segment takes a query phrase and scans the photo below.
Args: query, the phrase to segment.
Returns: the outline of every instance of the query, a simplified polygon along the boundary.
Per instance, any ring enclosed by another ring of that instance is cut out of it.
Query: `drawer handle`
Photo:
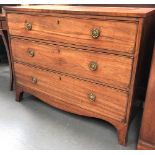
[[[37,78],[33,77],[31,79],[33,84],[37,84]]]
[[[95,102],[96,99],[96,95],[92,93],[89,93],[88,95],[88,99],[91,101]]]
[[[96,62],[92,61],[93,62],[90,62],[88,66],[91,71],[96,71],[98,66]]]
[[[93,39],[95,39],[99,38],[100,34],[100,30],[96,28],[93,28],[91,31],[91,35]]]
[[[32,30],[32,24],[30,23],[25,23],[25,29],[29,31]]]
[[[35,51],[32,49],[28,49],[28,54],[30,57],[34,57],[35,55]]]

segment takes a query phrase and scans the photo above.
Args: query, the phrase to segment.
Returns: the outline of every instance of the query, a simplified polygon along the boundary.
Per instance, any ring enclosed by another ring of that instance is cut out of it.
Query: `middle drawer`
[[[39,66],[56,71],[62,72],[65,73],[89,80],[106,84],[117,87],[125,88],[125,89],[129,87],[132,67],[132,61],[133,60],[128,57],[124,56],[120,56],[112,54],[103,53],[99,53],[91,51],[84,50],[61,46],[42,43],[33,41],[25,40],[15,38],[11,40],[13,54],[13,58],[15,61],[19,61]]]

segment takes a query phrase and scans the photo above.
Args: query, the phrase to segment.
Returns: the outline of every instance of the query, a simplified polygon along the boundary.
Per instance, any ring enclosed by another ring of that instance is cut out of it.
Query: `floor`
[[[62,149],[67,150],[85,150],[83,149],[91,150],[89,149],[95,150],[99,149],[104,150],[135,149],[136,147],[137,140],[140,123],[140,118],[141,114],[139,113],[134,120],[133,120],[129,129],[128,140],[127,146],[125,147],[118,144],[116,131],[114,127],[108,123],[104,121],[97,119],[90,118],[78,116],[73,114],[70,114],[49,106],[36,98],[28,94],[24,94],[24,100],[20,103],[15,101],[15,91],[9,91],[9,69],[7,64],[0,64],[0,143],[1,149],[39,149],[41,150],[46,149],[51,150],[55,149],[62,150]]]

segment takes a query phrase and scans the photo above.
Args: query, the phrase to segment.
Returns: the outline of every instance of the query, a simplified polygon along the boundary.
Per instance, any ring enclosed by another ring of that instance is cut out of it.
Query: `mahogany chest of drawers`
[[[151,52],[153,27],[154,23],[153,21],[155,11],[150,8],[123,8],[72,6],[41,6],[5,7],[7,14],[8,27],[10,36],[11,54],[16,85],[16,100],[21,101],[23,92],[28,92],[53,106],[69,112],[90,117],[100,118],[107,121],[116,127],[118,134],[120,144],[125,144],[127,132],[132,113],[135,108],[137,99],[141,99],[145,91],[147,75],[147,68],[149,68],[149,59],[151,59]]]

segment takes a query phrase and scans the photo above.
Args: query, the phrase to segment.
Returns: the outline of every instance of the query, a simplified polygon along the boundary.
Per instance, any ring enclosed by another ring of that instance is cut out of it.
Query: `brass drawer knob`
[[[37,84],[37,78],[33,77],[31,79],[33,84]]]
[[[92,61],[93,62],[90,62],[88,66],[91,71],[96,71],[98,66],[96,62]]]
[[[95,39],[99,38],[100,34],[100,30],[96,28],[93,28],[91,31],[91,35],[93,39]]]
[[[32,30],[32,24],[30,23],[25,23],[25,29],[29,31]]]
[[[95,102],[96,99],[96,95],[92,93],[89,93],[88,95],[88,99],[91,101]]]
[[[28,51],[27,51],[29,56],[32,57],[36,56],[35,55],[35,51],[32,49],[28,49]]]

